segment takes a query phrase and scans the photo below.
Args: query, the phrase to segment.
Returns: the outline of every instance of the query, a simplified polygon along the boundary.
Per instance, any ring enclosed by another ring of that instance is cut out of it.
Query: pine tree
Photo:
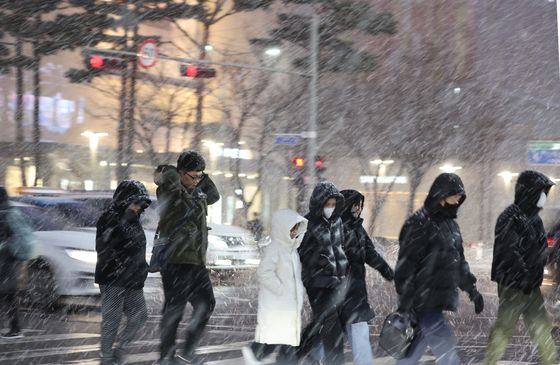
[[[155,36],[141,36],[138,31],[141,23],[147,21],[173,21],[181,19],[189,19],[201,14],[200,6],[177,2],[173,0],[155,0],[133,1],[129,0],[113,1],[109,3],[98,0],[73,0],[72,3],[87,8],[87,14],[109,16],[114,20],[105,26],[105,31],[119,29],[123,32],[124,36],[103,35],[98,41],[111,44],[111,49],[125,51],[135,51],[143,40],[147,38],[160,39]],[[128,62],[126,69],[121,73],[121,87],[119,101],[119,120],[117,130],[117,180],[121,180],[129,176],[128,164],[123,163],[131,157],[135,133],[134,125],[136,97],[136,86],[138,75],[137,60],[124,57]],[[72,69],[66,74],[71,82],[89,82],[95,78],[106,75],[103,71],[86,69]],[[99,42],[91,42],[89,46],[94,46]]]
[[[311,10],[320,16],[319,32],[319,51],[318,60],[320,72],[363,72],[372,71],[376,66],[376,56],[355,45],[356,42],[348,40],[344,35],[359,33],[375,36],[382,33],[391,34],[396,33],[396,22],[391,13],[377,12],[367,1],[351,0],[318,1],[314,0],[282,0],[283,4],[293,11],[279,13],[277,17],[277,26],[270,33],[270,37],[266,39],[252,39],[253,43],[262,45],[286,42],[304,49],[309,49],[311,20],[310,16],[300,15]],[[308,56],[294,59],[294,65],[305,70],[309,69]]]
[[[52,55],[64,50],[76,48],[94,40],[98,36],[100,28],[106,23],[106,19],[102,17],[84,17],[83,9],[75,8],[76,12],[68,15],[59,14],[60,9],[68,7],[67,1],[57,0],[47,0],[39,2],[31,0],[21,0],[17,1],[6,1],[0,2],[0,28],[13,39],[14,53],[6,48],[0,56],[0,69],[5,70],[16,68],[16,140],[21,149],[24,139],[22,123],[23,109],[23,69],[32,70],[33,76],[33,92],[34,96],[32,146],[36,169],[36,175],[33,185],[37,186],[44,176],[40,143],[41,138],[40,113],[40,68],[42,57],[46,55]],[[32,51],[32,56],[24,56],[23,51],[25,44],[31,45]],[[43,20],[52,13],[56,14],[54,20]],[[26,184],[22,165],[22,185]]]
[[[175,22],[176,26],[182,33],[196,48],[198,53],[196,58],[200,60],[206,60],[208,55],[207,52],[207,47],[213,37],[213,32],[215,26],[227,18],[242,13],[268,9],[273,4],[274,0],[215,0],[209,1],[203,0],[199,0],[198,4],[200,13],[196,19],[200,24],[202,29],[200,38],[196,39],[184,28]],[[202,125],[205,103],[206,85],[204,80],[199,80],[195,91],[196,99],[194,133],[191,147],[197,151],[200,147],[200,142],[202,139]],[[188,2],[184,1],[185,5]]]

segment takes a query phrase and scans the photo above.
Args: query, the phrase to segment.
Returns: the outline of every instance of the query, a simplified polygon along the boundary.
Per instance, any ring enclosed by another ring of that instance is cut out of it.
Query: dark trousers
[[[268,344],[253,342],[250,347],[257,360],[260,361],[269,356],[275,351],[278,350],[278,355],[276,361],[276,365],[293,365],[297,364],[296,352],[296,348],[292,346],[288,345],[282,345]]]
[[[183,354],[192,354],[215,307],[215,299],[208,271],[204,266],[184,264],[180,265],[170,264],[161,272],[165,299],[160,327],[161,336],[160,353],[161,358],[174,355],[177,328],[182,318],[187,302],[191,304],[193,308],[192,315],[186,330],[186,338],[183,350]]]
[[[309,355],[313,349],[320,346],[321,340],[325,348],[324,364],[338,365],[342,364],[344,360],[343,351],[343,327],[340,314],[344,294],[342,290],[322,288],[306,288],[312,311],[312,320],[303,331],[302,338],[302,342],[298,354],[299,357],[305,357]]]
[[[3,308],[2,312],[6,314],[9,320],[10,330],[12,332],[20,332],[21,330],[19,318],[18,301],[18,297],[16,292],[4,293],[0,294],[1,302]]]

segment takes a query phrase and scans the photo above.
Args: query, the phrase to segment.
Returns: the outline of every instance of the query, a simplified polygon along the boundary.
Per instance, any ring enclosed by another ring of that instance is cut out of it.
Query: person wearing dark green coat
[[[206,255],[208,244],[208,230],[206,222],[208,204],[212,204],[218,201],[220,197],[216,187],[208,175],[204,174],[205,162],[201,155],[194,151],[186,151],[179,156],[176,168],[172,166],[160,166],[156,172],[157,196],[160,207],[159,238],[168,244],[168,263],[161,272],[165,297],[161,326],[160,364],[175,363],[189,364],[202,362],[194,353],[195,348],[215,307],[215,300],[212,286],[206,264]],[[180,354],[175,354],[176,331],[183,315],[187,302],[191,303],[193,310],[187,329],[186,339]]]

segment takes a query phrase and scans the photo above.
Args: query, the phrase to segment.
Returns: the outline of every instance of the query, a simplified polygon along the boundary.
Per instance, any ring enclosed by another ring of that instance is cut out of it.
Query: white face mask
[[[546,202],[547,196],[544,192],[541,192],[540,198],[539,199],[536,205],[539,208],[543,208]]]
[[[335,209],[336,208],[324,208],[323,210],[323,214],[328,220],[331,217]]]

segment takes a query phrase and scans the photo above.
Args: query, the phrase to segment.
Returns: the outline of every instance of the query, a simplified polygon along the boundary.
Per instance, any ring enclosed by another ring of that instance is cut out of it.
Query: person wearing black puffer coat
[[[506,208],[499,217],[496,224],[493,261],[491,275],[491,279],[497,283],[499,302],[498,314],[490,336],[486,353],[485,364],[496,364],[502,356],[521,316],[529,333],[536,345],[543,365],[558,364],[555,344],[551,335],[552,326],[545,309],[540,287],[543,280],[544,266],[552,260],[557,252],[548,249],[543,223],[538,214],[543,207],[550,189],[554,184],[550,179],[540,172],[528,170],[521,173],[516,183],[514,203]]]
[[[307,292],[312,311],[312,321],[303,332],[301,345],[299,351],[299,356],[304,357],[310,354],[311,350],[320,347],[321,340],[325,351],[324,363],[329,364],[343,364],[343,332],[341,310],[345,295],[346,282],[348,271],[348,262],[343,249],[344,234],[342,221],[336,208],[342,206],[343,197],[332,182],[320,182],[315,186],[310,201],[309,212],[305,217],[308,221],[307,231],[298,250],[302,267],[302,280]]]
[[[345,197],[341,215],[344,228],[344,248],[349,264],[349,281],[345,299],[342,308],[342,318],[352,349],[354,365],[370,365],[374,362],[370,340],[368,322],[376,316],[368,301],[366,282],[366,264],[375,269],[387,280],[392,281],[394,277],[394,272],[384,259],[376,250],[372,241],[363,227],[363,218],[360,218],[364,203],[364,196],[356,190],[344,190],[340,193]]]
[[[407,357],[397,361],[397,365],[408,365],[417,364],[428,346],[436,357],[438,364],[459,365],[460,361],[455,348],[456,339],[442,311],[456,311],[458,306],[458,288],[468,293],[475,306],[475,313],[481,313],[484,305],[482,296],[475,287],[476,279],[472,273],[464,256],[461,233],[455,219],[459,208],[466,198],[463,183],[457,174],[443,173],[436,178],[431,187],[423,206],[408,218],[402,228],[399,237],[399,253],[395,271],[395,284],[399,299],[398,311],[416,319],[417,331]]]
[[[101,308],[102,315],[101,330],[101,364],[120,364],[125,350],[147,318],[147,310],[143,293],[143,288],[148,272],[148,265],[146,261],[146,237],[140,222],[140,215],[151,203],[147,190],[142,183],[134,180],[125,180],[120,183],[115,191],[112,202],[108,209],[102,214],[97,223],[96,245],[97,259],[95,274],[95,282],[100,285],[102,303]],[[113,349],[123,311],[127,318],[127,324],[120,337],[119,345]]]

